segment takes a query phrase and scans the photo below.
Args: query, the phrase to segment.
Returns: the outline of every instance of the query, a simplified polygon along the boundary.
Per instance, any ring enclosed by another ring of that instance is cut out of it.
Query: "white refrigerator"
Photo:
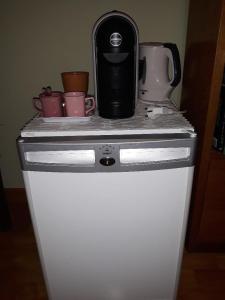
[[[130,129],[125,121],[100,124],[97,130],[89,124],[61,124],[45,123],[35,119],[25,126],[18,141],[22,170],[34,229],[49,299],[58,300],[169,300],[176,299],[184,242],[193,176],[196,135],[193,129],[182,116],[177,117],[177,122],[173,127],[170,122],[155,128],[150,121]],[[111,128],[105,128],[107,124]]]

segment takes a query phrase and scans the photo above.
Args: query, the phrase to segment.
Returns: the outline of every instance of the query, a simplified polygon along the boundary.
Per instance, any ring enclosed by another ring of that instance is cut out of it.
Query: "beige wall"
[[[55,89],[62,89],[60,74],[62,71],[75,70],[88,70],[90,74],[90,84],[89,91],[93,92],[91,49],[91,33],[94,22],[105,12],[115,9],[123,11],[133,17],[139,27],[140,41],[169,41],[177,43],[183,61],[186,31],[186,26],[188,6],[188,0],[119,0],[110,1],[106,0],[50,0],[46,1],[40,0],[10,0],[1,2],[0,24],[1,47],[0,51],[1,59],[0,69],[1,75],[1,104],[0,111],[1,117],[0,121],[1,143],[1,168],[5,187],[18,187],[23,185],[20,170],[15,141],[23,124],[34,114],[31,99],[40,92],[41,87],[50,85]],[[174,98],[179,104],[180,87],[174,94]]]

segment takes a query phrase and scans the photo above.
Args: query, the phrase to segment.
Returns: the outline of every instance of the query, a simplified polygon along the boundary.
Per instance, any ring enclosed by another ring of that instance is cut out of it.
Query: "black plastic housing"
[[[101,17],[97,22],[93,31],[94,66],[95,80],[95,95],[97,99],[97,103],[99,115],[105,118],[115,119],[118,118],[126,118],[130,117],[134,114],[137,91],[138,43],[138,35],[136,26],[133,20],[125,14],[118,12],[111,12]]]

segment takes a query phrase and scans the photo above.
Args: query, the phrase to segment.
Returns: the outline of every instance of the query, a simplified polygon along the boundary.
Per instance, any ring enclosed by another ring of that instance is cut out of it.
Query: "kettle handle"
[[[146,57],[143,57],[143,58],[139,60],[139,74],[138,78],[139,77],[138,79],[140,80],[142,79],[143,84],[145,83],[146,79],[146,74],[147,70],[146,65]]]
[[[179,83],[181,79],[181,71],[180,58],[178,49],[176,45],[177,44],[171,43],[163,43],[164,47],[169,49],[170,50],[172,54],[173,64],[173,78],[170,84],[172,87],[176,87]]]

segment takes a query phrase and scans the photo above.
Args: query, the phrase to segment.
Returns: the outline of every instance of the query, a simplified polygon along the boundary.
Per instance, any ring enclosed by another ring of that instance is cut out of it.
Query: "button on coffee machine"
[[[135,103],[137,98],[138,72],[138,31],[135,22],[126,14],[117,11],[113,11],[102,16],[96,23],[94,27],[92,36],[93,40],[94,71],[95,81],[95,96],[97,101],[98,111],[101,117],[113,119],[120,118],[127,118],[133,116],[135,109]]]

